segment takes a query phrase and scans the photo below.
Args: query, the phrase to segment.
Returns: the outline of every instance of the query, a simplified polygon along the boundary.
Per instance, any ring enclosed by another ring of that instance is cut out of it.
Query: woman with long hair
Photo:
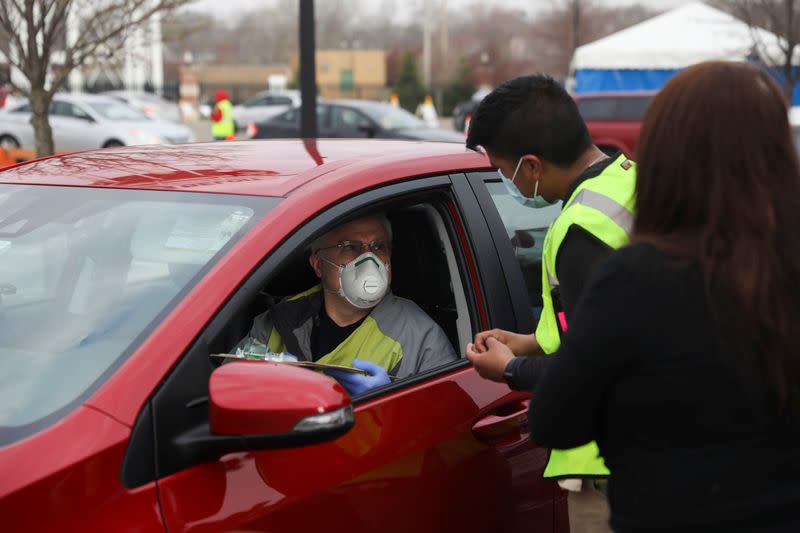
[[[567,449],[596,439],[610,472],[611,527],[618,533],[633,531],[800,531],[800,169],[789,126],[785,100],[770,76],[753,65],[711,61],[691,67],[676,75],[655,97],[645,117],[638,147],[637,209],[631,246],[614,253],[596,272],[575,311],[559,352],[550,360],[536,388],[529,414],[532,437],[541,445]]]

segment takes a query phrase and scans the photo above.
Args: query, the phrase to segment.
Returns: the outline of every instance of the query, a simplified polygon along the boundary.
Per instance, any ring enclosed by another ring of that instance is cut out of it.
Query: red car
[[[281,363],[235,362],[219,366],[213,354],[229,352],[272,299],[294,294],[316,283],[306,255],[309,242],[344,219],[375,208],[386,211],[394,227],[393,292],[415,301],[440,324],[460,355],[476,331],[491,327],[531,331],[540,305],[534,282],[524,292],[525,278],[536,281],[541,237],[560,207],[531,210],[512,201],[485,158],[458,145],[399,141],[305,141],[293,140],[121,148],[72,154],[23,163],[0,172],[0,408],[0,504],[3,531],[270,531],[419,532],[568,531],[565,497],[555,483],[540,479],[549,452],[529,440],[526,422],[527,395],[481,379],[465,359],[351,398],[327,375]]]
[[[634,158],[641,124],[648,106],[655,92],[592,93],[574,95],[579,111],[584,119],[595,144],[605,152],[610,153],[620,151]]]

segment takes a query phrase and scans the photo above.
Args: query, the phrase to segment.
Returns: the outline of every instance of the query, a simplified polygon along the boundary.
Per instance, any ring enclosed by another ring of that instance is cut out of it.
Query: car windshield
[[[93,110],[106,119],[113,121],[135,121],[150,120],[147,116],[139,111],[121,102],[90,102],[88,104]]]
[[[0,184],[0,359],[5,369],[0,375],[0,446],[16,441],[58,420],[86,399],[125,360],[196,282],[256,221],[278,203],[278,199],[193,193]]]
[[[423,121],[407,111],[390,105],[378,105],[374,106],[366,106],[359,108],[375,122],[381,125],[384,130],[395,130],[421,128],[426,128],[427,126]]]

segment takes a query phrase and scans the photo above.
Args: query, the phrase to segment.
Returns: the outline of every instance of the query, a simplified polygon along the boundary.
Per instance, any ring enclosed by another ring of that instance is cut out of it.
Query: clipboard
[[[307,361],[272,361],[268,359],[258,359],[242,355],[222,353],[210,354],[211,357],[244,360],[252,361],[271,362],[321,370],[330,369],[334,370],[361,374],[367,376],[371,375],[367,372],[353,367],[347,366],[330,364]]]

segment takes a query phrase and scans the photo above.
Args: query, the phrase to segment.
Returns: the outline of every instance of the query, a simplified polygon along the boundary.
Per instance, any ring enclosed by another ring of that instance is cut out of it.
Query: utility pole
[[[423,39],[423,82],[426,91],[429,95],[431,91],[431,48],[432,26],[432,20],[433,16],[431,0],[423,0],[424,4]]]
[[[573,20],[572,27],[572,44],[573,54],[580,45],[580,32],[581,10],[581,0],[573,0],[572,3],[573,8],[572,9]]]
[[[299,34],[300,64],[301,108],[301,137],[309,139],[317,137],[317,121],[316,104],[317,100],[315,54],[315,35],[314,0],[300,0]]]
[[[449,73],[445,70],[449,67],[449,32],[447,6],[447,0],[441,0],[439,21],[440,41],[440,65],[439,69],[440,73],[438,79],[442,84],[437,92],[436,108],[441,112],[444,106],[443,96],[445,92],[441,89],[447,82],[447,77]]]

